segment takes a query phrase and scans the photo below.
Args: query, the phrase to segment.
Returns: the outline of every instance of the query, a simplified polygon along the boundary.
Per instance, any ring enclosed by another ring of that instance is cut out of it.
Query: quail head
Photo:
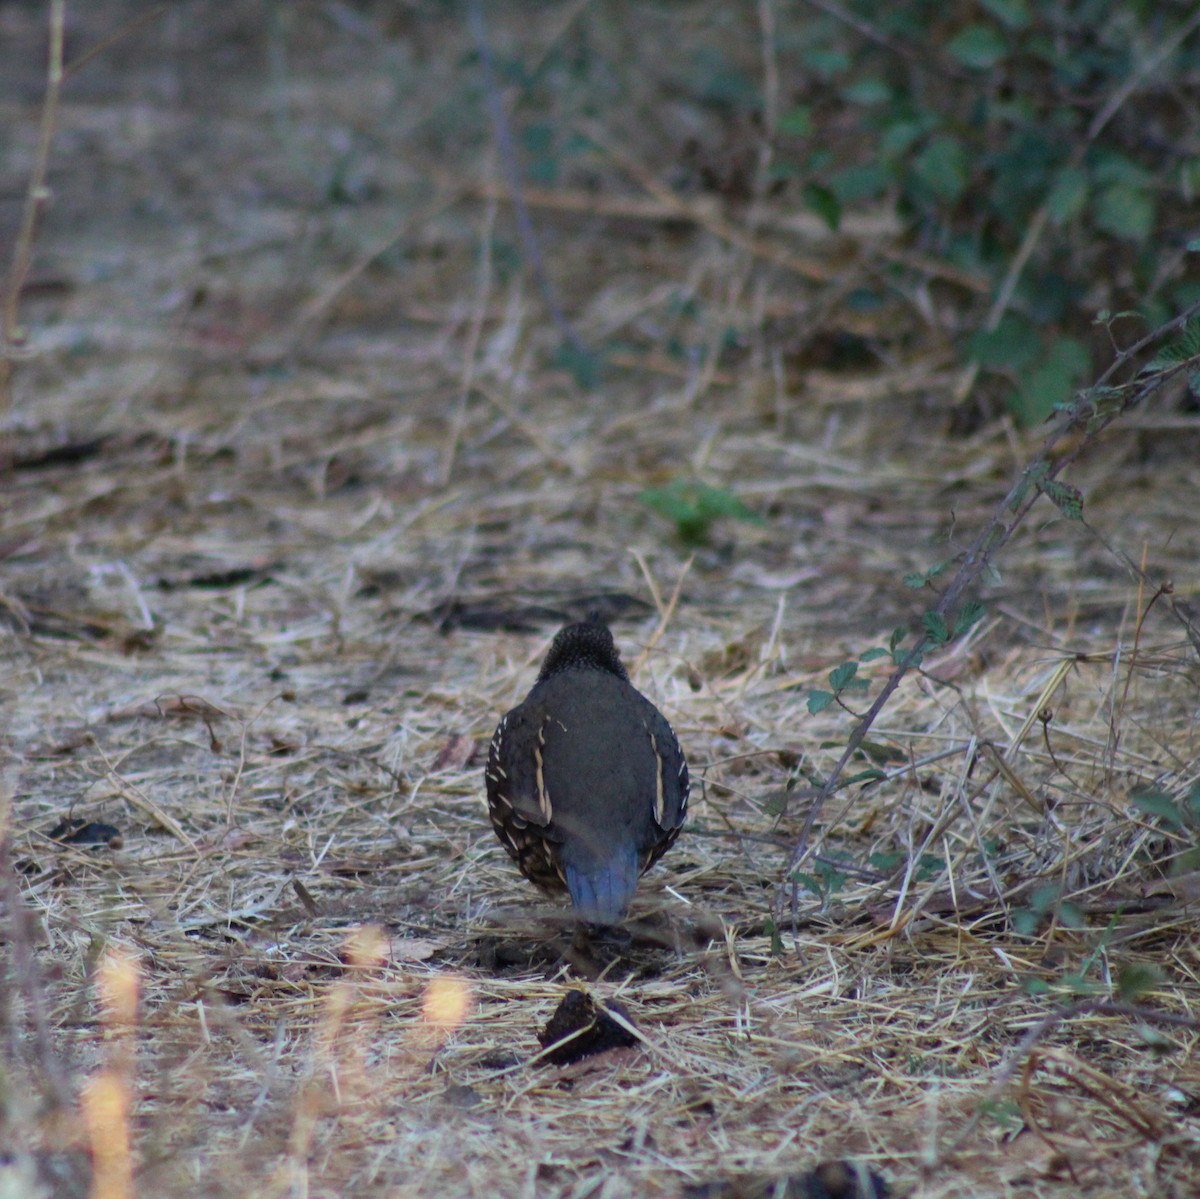
[[[606,624],[595,618],[564,627],[554,638],[534,686],[523,702],[504,716],[492,738],[485,775],[490,818],[497,835],[525,878],[549,893],[568,891],[579,920],[610,926],[624,918],[640,877],[675,842],[686,816],[689,787],[687,764],[671,727],[657,708],[631,685]]]

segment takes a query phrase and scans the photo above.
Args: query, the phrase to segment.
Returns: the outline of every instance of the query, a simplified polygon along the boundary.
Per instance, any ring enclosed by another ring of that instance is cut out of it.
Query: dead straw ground
[[[655,99],[645,79],[610,114],[606,135],[626,161],[595,152],[579,185],[535,196],[549,270],[585,341],[618,346],[601,387],[587,395],[552,360],[554,335],[532,282],[504,258],[512,224],[478,109],[459,100],[468,40],[447,10],[411,6],[385,35],[369,8],[179,5],[100,55],[68,86],[50,172],[54,195],[23,310],[32,349],[19,374],[0,532],[5,766],[15,884],[5,903],[3,1134],[9,1194],[83,1195],[98,1168],[122,1195],[674,1196],[705,1180],[794,1173],[832,1156],[865,1160],[905,1196],[1193,1196],[1200,1184],[1196,875],[1169,872],[1191,838],[1130,804],[1138,786],[1178,799],[1198,786],[1198,652],[1163,600],[1134,582],[1121,553],[1195,602],[1200,539],[1192,503],[1200,423],[1165,395],[1089,449],[1072,475],[1100,538],[1040,508],[998,564],[982,624],[907,680],[873,732],[887,778],[836,796],[818,826],[823,861],[847,864],[827,891],[801,889],[794,928],[773,939],[770,906],[810,791],[846,742],[849,714],[807,714],[806,692],[929,605],[901,583],[977,531],[1034,443],[1003,423],[949,439],[944,417],[958,377],[949,348],[965,283],[933,262],[906,262],[885,219],[837,242],[682,191],[680,203],[647,188],[678,143],[655,144],[630,116]],[[556,912],[521,883],[486,826],[479,751],[499,713],[522,695],[552,629],[602,596],[640,684],[672,719],[693,764],[693,828],[643,884],[634,914],[648,934],[589,981],[563,963]],[[30,165],[40,92],[37,6],[2,8],[3,192],[18,195]],[[536,1066],[537,1032],[571,985],[626,1004],[644,1044],[561,1070]],[[637,495],[678,475],[732,488],[763,523],[722,523],[694,557]],[[61,845],[47,835],[66,816],[119,829],[119,848]],[[884,312],[853,312],[845,296],[898,264],[906,272]],[[820,348],[849,332],[884,348],[870,368],[823,362]],[[97,43],[128,9],[73,13],[77,49]],[[1136,967],[1153,971],[1129,1011],[1117,987]],[[703,37],[703,22],[666,31],[648,8],[646,37]],[[580,15],[545,9],[547,48]],[[112,1151],[91,1161],[84,1111]],[[525,618],[526,631],[478,627],[496,614]],[[129,1154],[119,1146],[127,1087]]]

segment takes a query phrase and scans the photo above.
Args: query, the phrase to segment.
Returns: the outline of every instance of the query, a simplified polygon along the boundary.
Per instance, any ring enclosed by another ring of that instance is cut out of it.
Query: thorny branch
[[[933,610],[950,627],[967,593],[975,587],[998,553],[1003,550],[1045,488],[1111,424],[1183,372],[1195,370],[1200,359],[1191,358],[1151,371],[1143,371],[1115,387],[1109,382],[1146,349],[1181,331],[1200,310],[1198,301],[1115,356],[1109,367],[1057,418],[1054,427],[996,507],[994,514],[966,551],[959,566]],[[934,643],[927,632],[922,634],[887,680],[869,709],[855,726],[838,761],[815,796],[789,859],[775,903],[777,914],[781,913],[784,895],[789,895],[793,922],[797,912],[799,887],[796,872],[811,853],[811,832],[826,802],[838,789],[845,769],[904,677]],[[1066,453],[1056,456],[1058,449],[1070,434],[1081,434]],[[1139,574],[1141,570],[1125,559],[1125,565]]]

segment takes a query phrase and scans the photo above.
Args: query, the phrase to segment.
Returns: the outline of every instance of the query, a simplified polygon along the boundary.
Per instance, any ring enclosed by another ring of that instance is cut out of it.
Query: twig
[[[323,317],[340,296],[354,283],[379,259],[410,233],[412,229],[430,224],[434,218],[459,201],[460,193],[453,191],[438,197],[427,207],[416,214],[406,216],[398,225],[365,251],[347,268],[324,285],[300,307],[287,336],[287,349],[295,348],[309,333],[310,326]]]
[[[440,486],[446,487],[450,482],[465,422],[477,366],[478,354],[492,286],[493,255],[492,250],[497,206],[494,200],[486,205],[480,245],[476,293],[462,357],[462,370],[458,397],[454,407],[439,473]]]
[[[468,9],[468,19],[479,53],[486,98],[501,166],[511,194],[517,228],[525,257],[534,275],[553,323],[574,351],[580,355],[588,352],[563,311],[554,288],[547,274],[541,248],[522,191],[522,183],[516,150],[496,77],[481,0],[471,0]]]
[[[1128,664],[1126,668],[1124,686],[1110,718],[1109,755],[1109,767],[1110,773],[1114,768],[1120,737],[1121,718],[1126,708],[1138,658],[1145,621],[1154,605],[1165,595],[1170,595],[1174,587],[1168,582],[1161,582],[1147,602],[1143,602],[1148,580],[1145,564],[1145,553],[1143,552],[1142,564],[1137,570],[1139,591],[1137,605],[1138,615]]]
[[[45,183],[51,146],[56,125],[63,75],[65,0],[50,0],[50,38],[46,96],[43,104],[38,142],[0,314],[0,472],[6,468],[11,458],[8,443],[8,418],[11,408],[11,382],[13,357],[23,348],[25,339],[18,325],[20,296],[30,269],[38,220],[50,195]]]
[[[57,1108],[68,1109],[73,1104],[69,1075],[56,1052],[47,1013],[44,989],[34,945],[30,913],[22,895],[12,857],[12,787],[6,778],[0,777],[0,894],[7,917],[7,942],[11,949],[11,962],[0,966],[0,1029],[8,1034],[12,1047],[20,1039],[16,1028],[11,1025],[16,1007],[10,1000],[9,988],[19,989],[24,998],[24,1006],[33,1030],[32,1044],[48,1090],[48,1098]]]
[[[74,58],[64,69],[63,80],[68,81],[93,59],[99,56],[143,27],[151,23],[168,12],[171,6],[164,2],[146,12],[133,17],[79,56]]]
[[[657,589],[654,584],[646,562],[641,554],[635,554],[635,558],[650,588],[659,612],[659,622],[651,636],[639,654],[630,671],[635,678],[655,646],[665,631],[675,611],[684,581],[694,560],[694,555],[689,556],[683,565],[671,594],[665,606]]]
[[[184,845],[194,854],[199,854],[199,849],[175,819],[139,788],[130,783],[121,776],[95,737],[89,734],[87,739],[94,747],[104,763],[108,778],[112,786],[132,805],[139,808]]]

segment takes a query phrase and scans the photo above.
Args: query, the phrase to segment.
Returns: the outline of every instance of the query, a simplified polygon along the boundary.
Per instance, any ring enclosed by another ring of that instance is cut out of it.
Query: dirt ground
[[[813,792],[845,746],[854,718],[837,704],[811,714],[808,693],[932,605],[903,579],[957,553],[983,526],[1042,436],[993,419],[966,436],[946,433],[962,371],[952,349],[973,279],[904,247],[888,213],[853,213],[837,238],[779,198],[764,207],[706,186],[705,154],[734,165],[748,135],[722,109],[689,102],[689,71],[717,46],[753,73],[760,54],[752,5],[488,5],[495,76],[514,117],[546,281],[588,355],[568,351],[541,282],[527,264],[490,122],[475,34],[454,4],[106,3],[69,7],[67,77],[49,165],[50,196],[20,314],[27,338],[7,415],[11,461],[0,485],[0,773],[11,829],[5,912],[0,1125],[5,1195],[701,1196],[771,1194],[824,1159],[854,1159],[905,1196],[1192,1197],[1200,1186],[1198,874],[1170,864],[1196,840],[1184,799],[1200,797],[1200,661],[1171,604],[1198,604],[1200,419],[1167,391],[1087,448],[1069,476],[1086,498],[1086,525],[1040,502],[986,582],[984,620],[905,680],[852,769],[883,774],[838,793],[821,816],[792,921],[772,924],[772,901]],[[669,715],[692,766],[692,823],[639,889],[630,941],[575,952],[565,911],[520,880],[489,828],[483,798],[483,750],[499,715],[525,694],[553,630],[596,607],[607,616],[636,683]],[[45,81],[44,6],[0,2],[0,248],[7,265],[35,152]],[[636,1043],[566,1066],[539,1061],[538,1033],[572,987],[625,1006]],[[690,546],[642,494],[678,480],[710,486],[746,506]],[[869,694],[846,699],[861,712],[889,669],[868,654]],[[516,63],[548,107],[518,106]],[[1157,600],[1127,564],[1174,588]]]

